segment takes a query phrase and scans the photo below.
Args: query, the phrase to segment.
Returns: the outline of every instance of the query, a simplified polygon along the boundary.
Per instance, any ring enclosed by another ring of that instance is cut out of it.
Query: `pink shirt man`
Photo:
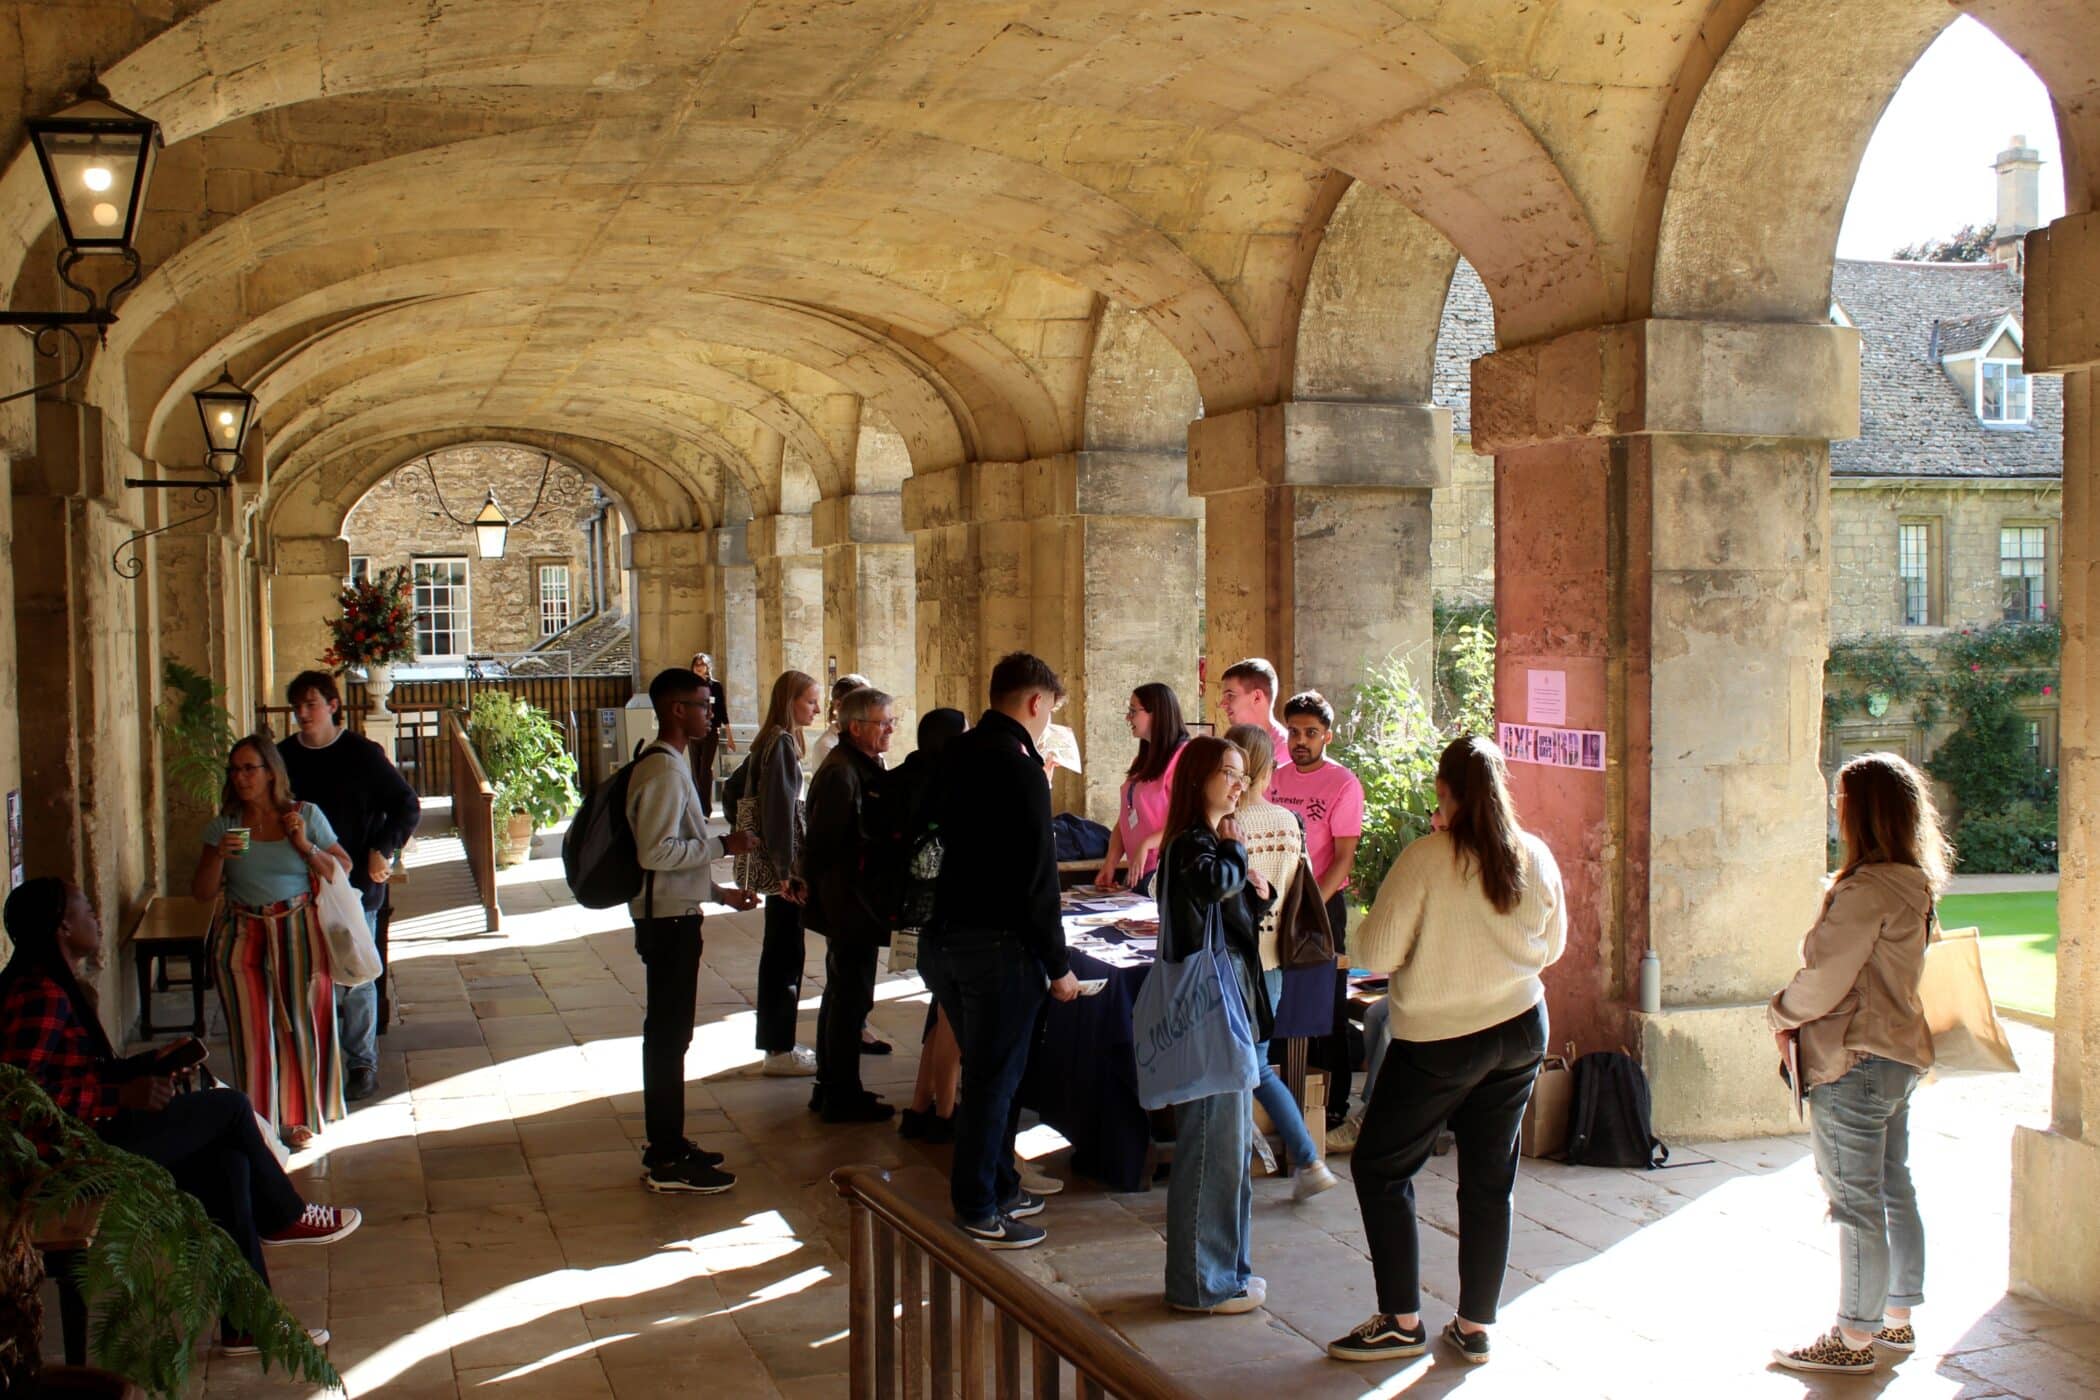
[[[1285,761],[1276,768],[1267,792],[1268,800],[1300,815],[1306,831],[1306,852],[1315,880],[1323,877],[1332,862],[1336,838],[1361,837],[1364,827],[1365,796],[1359,780],[1346,767],[1324,756],[1311,772],[1302,772],[1292,763]]]

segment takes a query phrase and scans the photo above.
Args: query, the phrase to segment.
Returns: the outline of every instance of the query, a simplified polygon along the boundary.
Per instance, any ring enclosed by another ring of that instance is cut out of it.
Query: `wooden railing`
[[[1098,1319],[1047,1289],[972,1241],[960,1229],[895,1190],[886,1171],[870,1166],[847,1166],[832,1172],[831,1181],[850,1206],[850,1396],[855,1400],[909,1399],[1017,1400],[1025,1394],[1043,1400],[1061,1395],[1064,1373],[1070,1369],[1075,1395],[1086,1400],[1198,1400],[1198,1393],[1180,1384]],[[1030,1338],[1024,1391],[1023,1332]]]
[[[447,709],[443,715],[443,725],[451,760],[453,815],[463,846],[466,860],[486,914],[486,930],[498,932],[501,917],[496,884],[496,835],[494,827],[494,791],[456,713]]]

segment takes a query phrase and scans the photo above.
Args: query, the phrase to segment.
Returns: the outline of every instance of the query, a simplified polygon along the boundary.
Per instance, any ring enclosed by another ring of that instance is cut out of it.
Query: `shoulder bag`
[[[2018,1065],[1984,979],[1978,932],[1974,927],[1945,932],[1939,927],[1936,909],[1929,915],[1928,940],[1919,987],[1920,1001],[1933,1044],[1934,1075],[2017,1072]]]
[[[1279,966],[1287,970],[1334,965],[1338,954],[1326,908],[1307,858],[1301,854],[1296,873],[1288,884],[1277,912],[1277,953]]]
[[[1205,905],[1203,945],[1176,963],[1161,957],[1148,970],[1133,1005],[1133,1037],[1139,1102],[1147,1111],[1217,1095],[1251,1090],[1260,1079],[1251,1017],[1224,945],[1219,910]],[[1155,877],[1163,945],[1170,940],[1172,908],[1166,882],[1170,853],[1164,851]]]
[[[733,871],[738,887],[763,895],[779,894],[784,887],[787,874],[777,868],[764,842],[760,795],[767,782],[767,766],[779,744],[785,741],[785,733],[776,733],[771,744],[763,750],[755,748],[747,758],[742,791],[736,800],[734,832],[751,836],[754,843],[749,850],[734,857]],[[799,803],[792,818],[799,839],[802,818]]]

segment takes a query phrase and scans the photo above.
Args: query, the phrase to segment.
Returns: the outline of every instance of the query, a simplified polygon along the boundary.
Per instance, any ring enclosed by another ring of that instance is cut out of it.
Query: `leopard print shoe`
[[[1914,1352],[1916,1348],[1916,1335],[1913,1327],[1907,1323],[1891,1326],[1885,1326],[1874,1334],[1873,1340],[1875,1344],[1897,1351],[1907,1353]]]
[[[1835,1328],[1807,1346],[1787,1351],[1774,1350],[1774,1362],[1787,1369],[1804,1372],[1852,1373],[1872,1372],[1876,1367],[1876,1358],[1871,1346],[1856,1350],[1846,1345],[1841,1332]]]

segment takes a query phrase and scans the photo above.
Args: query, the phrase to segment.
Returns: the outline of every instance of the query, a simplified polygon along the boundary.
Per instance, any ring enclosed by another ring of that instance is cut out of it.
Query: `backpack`
[[[1052,820],[1053,843],[1055,858],[1059,861],[1100,860],[1106,856],[1111,834],[1108,827],[1072,813],[1058,813]]]
[[[924,793],[908,794],[899,791],[895,785],[863,820],[872,837],[863,858],[863,887],[868,906],[887,930],[923,929],[932,922],[936,890],[944,854],[940,830]]]
[[[1577,1165],[1654,1169],[1667,1163],[1670,1150],[1651,1132],[1650,1095],[1642,1068],[1629,1056],[1621,1052],[1604,1051],[1585,1054],[1575,1061],[1564,1161]]]
[[[626,812],[632,777],[641,760],[637,759],[620,768],[590,792],[574,816],[561,846],[566,883],[581,906],[599,910],[624,905],[643,894],[649,875],[639,863],[637,844]]]

